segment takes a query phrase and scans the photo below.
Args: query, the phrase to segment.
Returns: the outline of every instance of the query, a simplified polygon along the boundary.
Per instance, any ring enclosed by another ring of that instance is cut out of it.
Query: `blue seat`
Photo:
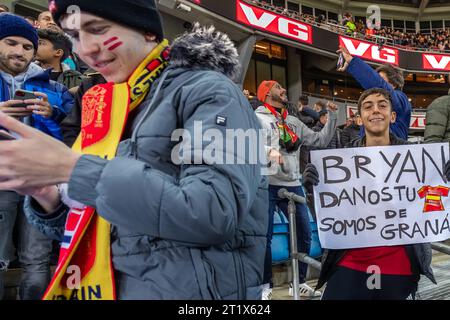
[[[275,264],[285,262],[289,260],[290,256],[289,224],[289,221],[285,214],[277,207],[276,211],[274,212],[273,225],[273,233],[271,249],[272,255],[272,263]],[[309,208],[307,208],[310,223],[311,233],[311,246],[309,256],[313,258],[317,258],[321,256],[323,252],[320,242],[317,224],[314,220]]]
[[[278,207],[274,213],[273,224],[273,233],[271,245],[272,259],[272,263],[279,263],[287,261],[290,257],[289,234],[289,222],[286,216]]]

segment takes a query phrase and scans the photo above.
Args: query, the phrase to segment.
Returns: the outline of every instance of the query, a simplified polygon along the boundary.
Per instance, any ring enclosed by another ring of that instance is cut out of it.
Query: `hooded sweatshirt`
[[[267,130],[267,142],[265,146],[265,150],[267,158],[269,154],[270,150],[274,149],[280,152],[283,158],[283,164],[269,163],[269,181],[270,185],[281,186],[300,186],[301,175],[299,166],[300,162],[300,148],[296,151],[289,153],[279,147],[279,130],[277,126],[277,118],[264,106],[260,106],[255,112],[263,128]],[[337,112],[329,112],[329,119],[321,132],[315,132],[310,129],[302,122],[298,118],[288,115],[286,119],[286,123],[289,127],[298,137],[302,145],[324,148],[330,143],[335,131],[337,120]]]
[[[15,91],[19,89],[24,89],[24,85],[27,80],[37,76],[45,71],[43,69],[34,63],[31,63],[28,68],[25,72],[16,76],[15,77],[8,73],[6,73],[0,70],[0,75],[6,83],[9,90],[9,96],[14,98]],[[28,125],[32,124],[31,123],[31,116],[27,116],[21,120]]]
[[[28,68],[25,72],[16,76],[15,77],[10,74],[4,72],[0,70],[0,75],[8,85],[10,97],[13,97],[16,90],[19,89],[23,89],[24,84],[27,80],[37,76],[43,73],[45,69],[43,69],[34,63],[31,63]]]

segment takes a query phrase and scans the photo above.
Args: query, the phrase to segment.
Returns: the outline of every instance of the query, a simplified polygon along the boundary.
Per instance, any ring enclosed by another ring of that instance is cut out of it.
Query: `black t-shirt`
[[[50,75],[50,79],[54,81],[57,81],[58,77],[63,73],[61,72],[51,72]]]

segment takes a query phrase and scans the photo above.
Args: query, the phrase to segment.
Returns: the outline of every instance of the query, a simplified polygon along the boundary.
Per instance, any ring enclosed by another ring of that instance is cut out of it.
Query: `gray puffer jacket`
[[[268,220],[268,182],[261,175],[261,166],[257,164],[236,164],[232,165],[208,164],[208,160],[200,159],[200,164],[174,164],[171,153],[178,141],[172,141],[171,134],[178,128],[183,128],[194,137],[194,122],[201,121],[203,133],[210,128],[225,134],[226,129],[260,129],[259,123],[238,86],[229,79],[237,73],[237,52],[228,37],[213,30],[195,27],[192,33],[182,36],[173,43],[171,64],[153,85],[150,93],[131,127],[131,138],[120,143],[116,158],[108,161],[96,156],[83,155],[77,163],[69,182],[69,195],[71,199],[96,208],[99,214],[111,223],[112,255],[117,285],[118,299],[260,299]],[[25,211],[30,221],[48,235],[61,236],[67,208],[62,208],[50,216],[44,216],[36,204],[28,198],[25,205]],[[235,163],[240,156],[233,150],[224,150],[231,152]],[[212,142],[204,141],[200,145],[203,151]],[[187,146],[184,151],[194,151],[194,147]]]
[[[446,96],[440,97],[435,100],[428,106],[426,114],[426,124],[425,128],[424,137],[425,143],[444,142],[450,142],[450,95]]]

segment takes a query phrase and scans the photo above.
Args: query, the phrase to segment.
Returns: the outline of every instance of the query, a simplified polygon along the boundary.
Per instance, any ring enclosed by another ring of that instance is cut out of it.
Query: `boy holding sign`
[[[410,296],[414,297],[421,274],[427,276],[431,281],[435,282],[431,267],[431,246],[427,243],[407,245],[386,246],[340,250],[328,250],[324,257],[318,288],[323,286],[326,281],[327,286],[323,296],[324,300],[339,299],[362,299],[369,300],[406,299]],[[395,121],[397,115],[393,110],[390,94],[387,90],[376,88],[365,91],[361,96],[358,103],[358,111],[365,129],[365,137],[353,141],[346,147],[365,147],[399,145],[408,144],[389,132],[389,125]],[[303,183],[308,192],[312,192],[312,185],[317,185],[319,181],[319,175],[314,165],[310,164],[306,167],[303,177]],[[450,177],[450,166],[448,161],[444,169],[444,174],[448,181]],[[367,247],[371,244],[367,243]]]

